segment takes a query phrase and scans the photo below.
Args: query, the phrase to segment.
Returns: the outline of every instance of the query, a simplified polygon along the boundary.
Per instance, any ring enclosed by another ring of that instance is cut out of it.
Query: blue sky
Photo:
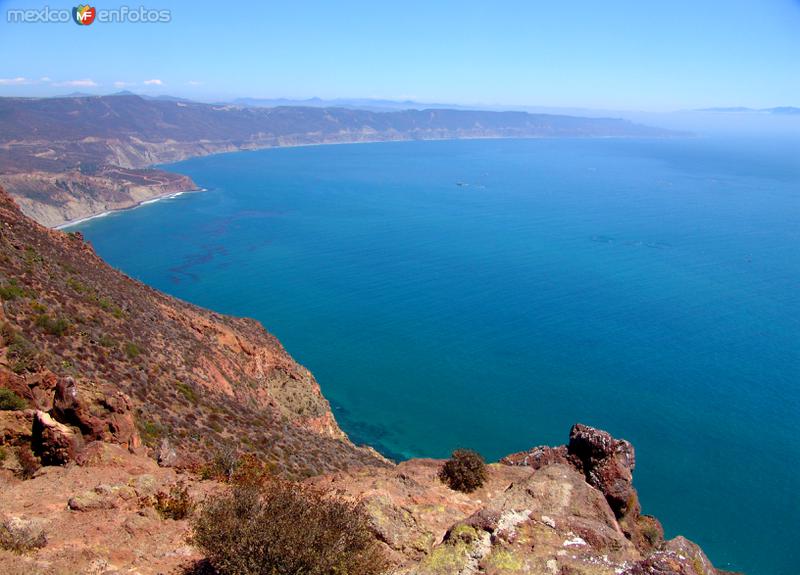
[[[49,0],[0,1],[0,95],[49,95],[80,91],[107,93],[121,89],[208,99],[235,97],[367,97],[467,104],[531,105],[623,109],[664,110],[713,106],[753,106],[800,105],[800,0],[584,0],[504,2],[379,2],[322,1],[209,3],[154,0],[140,2],[148,8],[171,9],[171,22],[164,24],[8,24],[5,12],[10,8],[72,8]],[[92,4],[99,9],[119,7],[118,3]]]

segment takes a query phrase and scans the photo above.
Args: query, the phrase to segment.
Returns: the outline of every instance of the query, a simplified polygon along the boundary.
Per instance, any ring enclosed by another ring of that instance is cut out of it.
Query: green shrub
[[[61,336],[66,333],[70,326],[70,322],[64,318],[53,318],[46,314],[42,314],[36,317],[35,324],[50,335]]]
[[[7,458],[7,452],[4,446],[0,446],[0,463],[4,462]]]
[[[134,343],[132,342],[127,342],[125,345],[125,353],[130,359],[134,359],[140,355],[141,351],[139,347]]]
[[[103,334],[98,338],[98,342],[101,346],[105,347],[110,348],[115,346],[115,340],[111,337],[105,334]]]
[[[176,385],[177,390],[189,401],[192,403],[197,403],[197,395],[193,388],[187,384],[181,382],[177,382]]]
[[[23,257],[28,266],[32,266],[35,264],[39,264],[44,262],[42,257],[36,250],[31,247],[26,247],[24,253]]]
[[[4,339],[8,344],[8,355],[12,371],[19,374],[28,371],[33,371],[37,366],[38,353],[34,345],[20,334],[14,332],[7,324],[4,328]]]
[[[451,489],[467,493],[471,492],[482,486],[486,478],[486,468],[484,460],[477,452],[466,449],[458,449],[452,453],[451,459],[446,462],[441,469],[439,475],[440,480],[449,486]]]
[[[170,492],[159,492],[156,496],[155,508],[162,517],[166,519],[181,520],[187,518],[192,512],[195,506],[186,485],[182,483],[177,483],[171,487]]]
[[[19,285],[16,279],[12,279],[0,286],[0,298],[8,301],[24,297],[33,297],[33,292]]]
[[[67,279],[67,285],[75,291],[82,294],[90,292],[90,288],[85,284],[76,278],[72,277]]]
[[[148,420],[137,420],[137,426],[139,430],[142,441],[147,445],[152,447],[156,445],[162,436],[164,431],[162,426],[155,422]]]
[[[16,411],[24,409],[27,407],[27,402],[11,390],[4,388],[0,388],[0,410],[5,411]]]
[[[97,297],[97,303],[100,308],[110,313],[115,317],[119,319],[124,316],[123,310],[109,299],[105,297]]]
[[[385,572],[388,563],[370,530],[367,517],[361,505],[344,500],[328,491],[281,480],[272,480],[263,490],[253,486],[237,487],[228,492],[210,497],[194,521],[193,541],[203,551],[216,571],[227,575],[375,575]]]

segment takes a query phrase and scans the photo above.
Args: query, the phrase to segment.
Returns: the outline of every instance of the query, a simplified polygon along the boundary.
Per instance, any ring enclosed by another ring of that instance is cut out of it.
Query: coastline
[[[527,140],[560,139],[635,139],[639,136],[575,136],[553,137],[532,135],[523,137],[513,136],[471,136],[428,138],[417,140],[406,138],[396,138],[363,139],[347,141],[331,140],[333,141],[267,144],[262,146],[244,147],[233,150],[219,150],[208,153],[189,155],[185,158],[164,164],[158,162],[148,165],[147,168],[158,168],[163,170],[163,166],[194,158],[246,152],[254,152],[275,149],[346,145],[396,143],[420,141],[432,142],[474,140]],[[51,227],[51,229],[61,230],[78,225],[87,221],[116,213],[138,208],[172,196],[176,197],[181,194],[207,191],[201,187],[178,192],[159,194],[126,207],[92,213]],[[175,173],[168,170],[164,172]]]
[[[200,188],[183,191],[163,193],[141,201],[137,202],[131,206],[103,211],[79,218],[71,220],[53,227],[53,229],[62,231],[66,229],[86,222],[91,220],[100,218],[117,213],[135,209],[167,199],[173,199],[188,193],[195,193],[207,191],[207,188]]]

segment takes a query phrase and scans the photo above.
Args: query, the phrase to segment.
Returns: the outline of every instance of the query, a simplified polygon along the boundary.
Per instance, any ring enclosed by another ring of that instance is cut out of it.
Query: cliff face
[[[80,235],[46,229],[23,215],[9,196],[0,190],[0,496],[0,573],[177,573],[202,557],[189,543],[189,520],[166,518],[155,511],[160,497],[182,484],[194,502],[226,487],[201,472],[209,462],[248,452],[280,475],[332,488],[339,494],[364,502],[373,533],[391,559],[393,575],[549,574],[553,575],[719,575],[700,548],[681,537],[666,542],[658,520],[642,514],[633,482],[635,455],[632,444],[590,427],[575,424],[565,446],[536,448],[507,457],[488,468],[486,484],[470,495],[451,490],[437,478],[442,461],[413,460],[393,465],[368,448],[354,447],[337,425],[316,381],[255,321],[224,316],[176,300],[139,283],[104,264]]]
[[[102,170],[89,174],[76,170],[54,173],[42,171],[0,175],[0,185],[13,190],[15,199],[24,213],[45,226],[54,227],[92,215],[134,207],[146,200],[160,196],[193,190],[197,187],[190,177],[158,170],[133,170],[106,166]]]
[[[110,209],[133,206],[139,201],[170,191],[185,191],[196,187],[190,179],[158,170],[144,170],[148,166],[221,152],[305,144],[470,138],[608,137],[661,137],[675,134],[611,118],[584,118],[516,112],[494,112],[438,109],[377,112],[339,108],[243,108],[238,106],[145,100],[137,96],[114,96],[38,99],[0,98],[0,182],[19,202],[25,213],[46,225],[55,225]]]
[[[125,276],[104,263],[80,235],[48,230],[22,215],[8,195],[0,191],[0,282],[2,338],[0,350],[0,381],[30,401],[39,410],[76,429],[78,441],[111,440],[138,448],[142,445],[176,451],[176,458],[187,464],[242,445],[270,461],[287,475],[301,477],[354,464],[381,463],[371,450],[356,449],[340,431],[314,377],[287,354],[278,341],[253,320],[225,317],[171,298]]]

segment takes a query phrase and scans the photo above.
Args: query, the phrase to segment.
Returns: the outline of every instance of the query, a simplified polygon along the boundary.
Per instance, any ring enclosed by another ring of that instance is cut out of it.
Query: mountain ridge
[[[281,107],[258,108],[145,98],[133,95],[64,98],[0,98],[0,183],[15,197],[26,214],[51,227],[110,210],[128,208],[153,197],[199,188],[191,179],[150,166],[216,153],[294,145],[473,138],[611,137],[671,137],[683,134],[611,118],[586,118],[562,115],[441,109],[382,112],[344,108]]]

